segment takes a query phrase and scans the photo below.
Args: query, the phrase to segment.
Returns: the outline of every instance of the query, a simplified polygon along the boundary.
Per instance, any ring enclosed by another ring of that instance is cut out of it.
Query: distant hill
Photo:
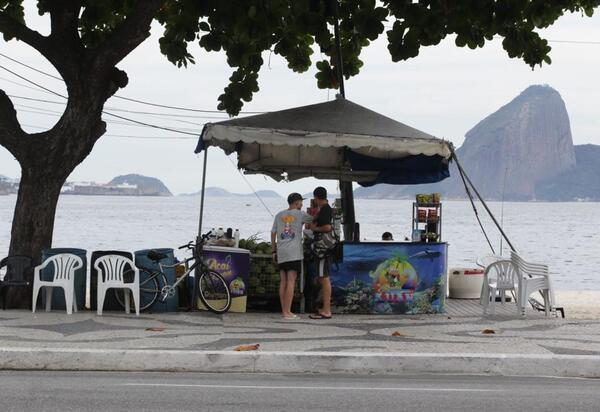
[[[537,200],[556,201],[587,200],[592,201],[600,201],[600,145],[583,145],[575,146],[576,166],[554,177],[546,179],[539,183],[536,187],[536,196]]]
[[[546,85],[536,85],[529,87],[513,100],[481,121],[467,133],[464,143],[456,152],[463,167],[484,198],[492,200],[504,199],[521,201],[534,200],[559,200],[598,199],[600,195],[599,179],[593,177],[600,172],[598,146],[589,145],[573,146],[569,117],[563,100],[556,90]],[[465,190],[455,164],[451,163],[450,171],[451,177],[439,183],[427,185],[403,186],[380,185],[357,189],[354,195],[358,198],[413,198],[416,193],[440,192],[445,199],[465,198]]]
[[[261,190],[256,192],[256,195],[253,193],[246,193],[242,194],[238,193],[233,193],[225,189],[218,187],[207,187],[205,190],[205,195],[208,197],[252,197],[257,195],[262,198],[281,198],[281,195],[274,191],[270,190]],[[184,196],[198,196],[202,193],[200,191],[192,193],[184,194]]]
[[[163,182],[156,178],[144,176],[136,174],[131,174],[127,175],[122,175],[114,178],[107,184],[113,186],[126,184],[135,185],[138,187],[140,195],[145,196],[173,196],[169,189],[165,186]]]

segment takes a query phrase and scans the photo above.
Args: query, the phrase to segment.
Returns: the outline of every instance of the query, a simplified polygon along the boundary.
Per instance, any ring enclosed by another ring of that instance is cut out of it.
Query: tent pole
[[[341,98],[345,98],[345,90],[343,72],[343,62],[341,46],[339,30],[339,21],[338,0],[333,0],[334,4],[334,34],[336,49],[336,69],[340,91]]]
[[[353,191],[352,182],[344,181],[340,180],[339,182],[344,218],[344,227],[343,225],[344,239],[347,241],[354,241],[355,217],[355,212]],[[341,97],[345,99],[345,92],[343,62],[339,28],[339,21],[338,0],[333,0],[334,4],[334,34],[336,49],[336,69]]]
[[[197,240],[200,240],[202,233],[203,216],[204,208],[205,193],[206,183],[207,165],[208,153],[208,146],[204,150],[203,168],[202,181],[201,194],[200,211],[198,229],[198,235]]]
[[[507,242],[509,246],[512,251],[516,251],[516,250],[508,238],[500,224],[498,222],[486,203],[462,167],[453,149],[451,149],[452,157],[456,163],[460,173],[466,180],[471,187],[478,198],[488,213],[495,225],[496,225],[502,236]]]
[[[344,239],[347,241],[354,241],[355,214],[354,201],[352,182],[344,181],[340,181],[340,192],[342,201],[342,205],[344,218],[343,233],[344,231]]]

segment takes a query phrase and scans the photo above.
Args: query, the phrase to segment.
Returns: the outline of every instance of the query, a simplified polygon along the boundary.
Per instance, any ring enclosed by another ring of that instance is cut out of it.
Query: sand
[[[600,291],[556,291],[557,302],[557,306],[562,306],[565,310],[566,319],[577,319],[600,320]]]

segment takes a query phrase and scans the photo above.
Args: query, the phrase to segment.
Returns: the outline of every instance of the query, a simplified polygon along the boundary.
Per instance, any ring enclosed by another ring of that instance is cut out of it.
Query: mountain
[[[576,162],[568,114],[564,103],[559,93],[549,86],[530,86],[512,101],[480,122],[466,134],[465,142],[457,152],[458,158],[480,192],[486,198],[501,199],[506,175],[506,187],[505,198],[527,200],[535,198],[536,184],[542,180],[551,178],[574,167]],[[456,193],[461,184],[457,175],[451,182],[449,193]]]
[[[575,195],[576,178],[580,185],[585,185],[582,179],[588,179],[589,167],[595,155],[592,145],[577,147],[573,145],[568,114],[563,100],[556,90],[546,85],[535,85],[529,87],[513,100],[488,116],[467,132],[464,143],[457,151],[459,161],[481,194],[487,199],[499,199],[503,197],[508,200],[526,200],[558,198],[571,200],[579,197],[568,197],[568,193]],[[400,186],[379,185],[371,188],[359,188],[356,193],[356,197],[379,198],[411,198],[417,193],[439,192],[446,198],[465,198],[465,190],[455,164],[451,164],[451,177],[442,182],[430,185]],[[589,190],[578,189],[577,193],[590,195]],[[551,195],[550,192],[562,192],[566,195]],[[589,166],[577,166],[580,160]],[[582,196],[582,198],[593,198],[593,196]]]
[[[556,201],[587,200],[596,201],[600,201],[600,160],[600,145],[583,145],[575,146],[576,166],[571,169],[551,178],[545,179],[536,186],[536,196],[537,200]]]
[[[130,174],[114,177],[108,184],[109,186],[128,185],[134,185],[138,188],[140,195],[147,196],[173,196],[169,189],[165,186],[163,182],[156,178],[144,176],[136,174]]]
[[[281,198],[281,195],[274,191],[270,190],[260,190],[255,193],[246,193],[242,194],[238,193],[233,193],[225,189],[218,187],[207,187],[205,190],[205,197],[253,197],[257,195],[261,198]],[[184,196],[198,196],[202,193],[200,191],[192,193],[182,195]]]

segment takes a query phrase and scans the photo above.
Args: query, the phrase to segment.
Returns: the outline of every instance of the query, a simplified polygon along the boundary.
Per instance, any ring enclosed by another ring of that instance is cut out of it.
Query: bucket
[[[484,270],[479,268],[452,268],[449,272],[449,297],[456,299],[480,299],[484,276]]]

